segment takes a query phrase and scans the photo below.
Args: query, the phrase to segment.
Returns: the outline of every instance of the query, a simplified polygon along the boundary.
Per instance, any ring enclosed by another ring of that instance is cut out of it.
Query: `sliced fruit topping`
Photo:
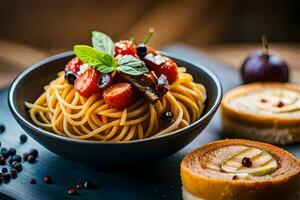
[[[121,56],[127,55],[131,55],[136,57],[137,55],[135,43],[134,45],[133,42],[129,40],[122,40],[116,43],[115,44],[115,53],[114,53],[116,57]]]
[[[80,71],[80,66],[84,64],[83,62],[76,57],[72,59],[66,64],[65,68],[65,72],[71,72],[69,71],[74,72],[72,73],[76,76],[78,76],[78,72]]]
[[[255,176],[261,176],[270,174],[277,170],[278,166],[277,162],[270,154],[265,151],[256,148],[250,147],[248,147],[240,151],[223,161],[222,165],[221,166],[222,171],[230,173],[239,174],[249,174]]]
[[[113,85],[104,91],[103,97],[105,102],[111,107],[116,109],[118,110],[122,110],[126,108],[132,104],[134,100],[134,95],[132,85],[128,83],[119,83],[114,85]]]
[[[98,81],[101,74],[98,71],[91,67],[90,67],[82,73],[75,81],[74,86],[79,94],[84,97],[87,98],[94,94],[98,92],[102,92],[102,91],[98,86]]]
[[[150,69],[154,71],[157,76],[159,76],[163,74],[167,77],[167,79],[170,84],[177,80],[178,78],[178,73],[177,64],[171,59],[163,56],[159,54],[153,55],[155,54],[150,53],[145,56],[144,60],[146,64]]]

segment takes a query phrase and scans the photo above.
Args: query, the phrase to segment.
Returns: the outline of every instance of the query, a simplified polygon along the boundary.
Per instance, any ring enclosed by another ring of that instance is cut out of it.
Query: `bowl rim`
[[[17,122],[20,123],[30,129],[30,130],[39,132],[51,138],[60,140],[66,142],[78,143],[85,144],[120,145],[133,144],[142,143],[164,139],[175,136],[188,130],[192,130],[198,126],[206,122],[217,110],[221,102],[223,93],[222,85],[216,75],[210,70],[206,67],[197,62],[192,60],[186,62],[184,58],[174,54],[163,51],[158,51],[162,54],[168,57],[170,57],[195,66],[199,68],[211,78],[215,84],[217,89],[217,96],[215,101],[212,107],[202,116],[191,124],[183,128],[176,130],[164,135],[159,136],[128,141],[115,142],[111,141],[101,141],[85,140],[81,140],[64,136],[59,135],[55,133],[44,129],[35,125],[24,117],[18,112],[14,103],[13,97],[16,87],[21,80],[34,70],[45,64],[46,64],[55,60],[74,55],[73,51],[67,51],[65,52],[59,53],[46,58],[34,64],[29,67],[16,77],[9,88],[8,97],[8,104],[11,112],[15,117]]]

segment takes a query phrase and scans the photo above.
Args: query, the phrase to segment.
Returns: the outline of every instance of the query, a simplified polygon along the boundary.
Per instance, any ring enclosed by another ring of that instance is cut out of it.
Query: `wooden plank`
[[[72,199],[67,193],[67,190],[72,187],[78,182],[82,180],[91,179],[97,184],[97,188],[93,190],[79,190],[80,195],[71,197],[77,199],[103,199],[108,200],[112,199],[151,200],[171,199],[173,200],[182,199],[181,190],[181,184],[179,170],[181,160],[186,153],[208,142],[223,138],[220,132],[220,120],[219,115],[216,115],[206,129],[191,143],[182,150],[166,159],[156,163],[151,163],[147,168],[135,168],[130,171],[126,171],[123,169],[113,173],[102,172],[80,164],[66,160],[50,152],[31,139],[30,139],[23,145],[19,143],[18,138],[24,131],[16,124],[9,111],[6,102],[6,90],[0,93],[0,123],[4,123],[7,129],[5,133],[0,135],[0,140],[3,147],[15,147],[18,153],[23,153],[32,148],[38,149],[40,155],[36,164],[23,163],[24,169],[19,175],[17,179],[13,180],[8,184],[4,184],[0,185],[0,192],[17,199],[24,200]],[[219,76],[225,91],[239,85],[238,72],[234,69],[213,60],[196,50],[191,49],[181,45],[170,46],[165,48],[166,51],[172,52],[180,55],[188,60],[200,63],[209,68]],[[300,144],[284,146],[297,157],[300,157]],[[54,183],[50,185],[46,185],[42,180],[45,175],[49,175],[53,177]],[[30,178],[35,178],[38,182],[35,186],[27,183]],[[76,147],[73,148],[76,152]]]

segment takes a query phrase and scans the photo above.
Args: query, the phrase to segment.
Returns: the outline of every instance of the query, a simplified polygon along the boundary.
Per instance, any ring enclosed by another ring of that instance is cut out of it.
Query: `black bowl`
[[[174,153],[181,149],[193,140],[207,125],[217,110],[222,98],[222,88],[220,83],[216,76],[206,68],[198,64],[187,62],[173,55],[163,52],[163,54],[175,60],[178,66],[186,66],[188,72],[192,74],[196,82],[203,83],[207,90],[207,95],[206,106],[202,117],[190,125],[184,128],[162,136],[157,137],[125,142],[110,142],[88,141],[68,138],[43,129],[33,124],[28,114],[24,104],[25,101],[32,102],[43,92],[43,86],[47,84],[56,77],[58,72],[63,70],[66,63],[74,56],[73,52],[67,52],[52,56],[28,68],[15,79],[10,88],[8,98],[8,103],[11,111],[16,120],[27,133],[42,145],[51,151],[65,158],[85,163],[104,168],[109,168],[132,165],[137,165],[146,161],[163,158]]]

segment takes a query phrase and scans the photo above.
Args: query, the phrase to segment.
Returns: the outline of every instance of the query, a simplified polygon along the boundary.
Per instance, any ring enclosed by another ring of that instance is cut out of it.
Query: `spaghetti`
[[[121,111],[110,107],[103,99],[99,93],[96,93],[87,98],[82,97],[76,90],[73,85],[69,84],[64,77],[64,72],[58,73],[58,77],[48,85],[44,87],[44,93],[33,103],[24,102],[29,109],[29,113],[32,120],[36,125],[46,129],[51,130],[60,135],[83,140],[114,141],[127,141],[152,137],[163,135],[184,127],[190,124],[199,118],[203,111],[206,98],[206,92],[203,85],[193,82],[193,77],[187,73],[185,68],[179,66],[178,71],[178,79],[170,86],[170,90],[154,104],[149,103],[146,99],[142,98],[136,100],[133,104]],[[161,122],[160,115],[168,109],[173,113],[172,121],[167,124]]]

